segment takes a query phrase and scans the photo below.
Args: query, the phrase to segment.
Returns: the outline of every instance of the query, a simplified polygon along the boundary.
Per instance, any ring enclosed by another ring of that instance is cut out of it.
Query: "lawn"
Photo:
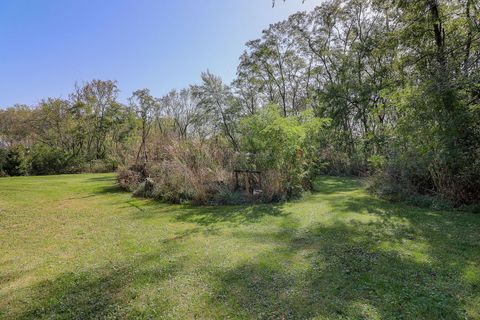
[[[133,319],[372,319],[480,319],[480,215],[426,210],[382,201],[365,194],[360,180],[328,177],[317,179],[316,192],[288,204],[214,208],[170,205],[132,197],[116,188],[113,174],[0,178],[0,319]]]

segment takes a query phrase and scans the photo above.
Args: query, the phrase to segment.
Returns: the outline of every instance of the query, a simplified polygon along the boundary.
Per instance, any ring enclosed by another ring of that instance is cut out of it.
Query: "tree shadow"
[[[260,205],[236,206],[208,207],[185,206],[180,210],[176,216],[176,221],[195,223],[203,226],[207,226],[222,223],[242,224],[245,223],[254,223],[267,216],[276,217],[286,217],[289,213],[284,211],[281,204],[262,204]]]
[[[431,258],[423,261],[407,255],[398,250],[382,249],[381,243],[390,241],[391,233],[382,231],[382,223],[375,224],[367,223],[338,223],[329,227],[321,226],[304,231],[279,244],[278,248],[269,252],[263,252],[255,259],[218,275],[217,291],[213,299],[228,308],[230,314],[238,314],[245,318],[266,319],[308,319],[314,317],[348,319],[466,319],[464,299],[476,289],[463,280],[461,266],[471,261],[472,256],[461,258],[458,253],[442,254],[435,250],[428,250],[424,253]],[[394,235],[394,241],[408,240],[402,231]],[[456,263],[452,263],[455,259],[461,259]],[[475,257],[480,257],[477,250]]]
[[[103,174],[100,176],[89,177],[87,181],[92,182],[116,182],[116,178],[114,175],[108,176],[106,176]]]
[[[467,311],[467,305],[473,301],[480,301],[480,277],[472,276],[466,280],[465,274],[466,266],[471,266],[473,270],[480,270],[480,216],[471,214],[425,210],[399,203],[390,203],[361,193],[358,188],[362,181],[344,182],[335,178],[327,178],[317,183],[319,191],[308,201],[319,201],[328,206],[338,215],[347,214],[349,218],[330,221],[305,228],[283,229],[277,233],[263,234],[263,240],[275,244],[275,249],[259,253],[257,257],[218,275],[217,291],[213,300],[230,310],[226,314],[236,314],[243,318],[270,319],[307,319],[316,317],[330,319],[467,319],[476,317]],[[353,197],[343,193],[351,191],[360,192]],[[335,194],[341,195],[322,198],[322,194]],[[355,219],[357,212],[363,219]]]
[[[122,189],[119,185],[115,184],[115,185],[104,186],[96,188],[94,192],[93,193],[94,195],[98,195],[115,194],[126,193],[126,191]]]
[[[207,289],[199,318],[214,314],[218,318],[273,319],[448,319],[474,319],[465,306],[473,299],[480,301],[480,280],[465,278],[465,270],[469,265],[480,269],[480,215],[425,210],[401,204],[392,204],[357,192],[353,198],[347,192],[358,191],[361,181],[345,181],[329,177],[318,181],[320,190],[307,200],[329,206],[337,215],[348,214],[348,219],[311,223],[305,226],[297,222],[298,216],[289,213],[282,204],[216,207],[175,206],[162,204],[152,200],[125,199],[121,204],[139,208],[131,215],[136,219],[155,219],[159,215],[168,213],[174,221],[192,223],[193,227],[176,232],[173,236],[159,241],[160,249],[154,253],[137,255],[124,263],[109,264],[75,273],[65,273],[52,280],[44,281],[29,288],[24,308],[14,314],[7,314],[5,318],[31,319],[52,318],[77,319],[120,318],[166,318],[171,308],[188,308],[189,300],[181,305],[169,303],[161,291],[154,291],[152,305],[140,311],[131,307],[146,288],[167,286],[176,276],[183,273],[191,276],[191,259],[203,253],[197,250],[187,251],[185,246],[191,245],[198,233],[214,237],[226,225],[248,225],[229,234],[240,245],[260,243],[255,252],[234,263],[224,265],[208,261],[194,266],[202,277],[191,281]],[[251,224],[269,217],[275,217],[275,227],[250,228]],[[213,247],[225,238],[216,238],[208,241]],[[370,218],[365,220],[355,218],[355,213]],[[6,275],[5,281],[17,275]],[[334,193],[339,196],[322,197]],[[225,255],[224,260],[233,258]]]
[[[86,180],[91,183],[104,183],[106,184],[92,186],[92,194],[95,195],[102,195],[115,194],[128,193],[124,190],[123,190],[117,182],[116,178],[112,175],[113,176],[100,176],[90,177]]]
[[[78,272],[64,273],[52,280],[45,280],[32,287],[25,289],[30,291],[29,295],[36,299],[30,299],[23,305],[23,309],[15,314],[8,314],[8,318],[21,319],[126,319],[146,316],[133,309],[131,303],[134,302],[145,286],[160,285],[182,272],[186,257],[174,257],[175,243],[169,243],[165,251],[137,256],[131,261],[103,266]],[[165,302],[166,296],[156,295],[159,305]],[[153,315],[146,315],[148,319]]]

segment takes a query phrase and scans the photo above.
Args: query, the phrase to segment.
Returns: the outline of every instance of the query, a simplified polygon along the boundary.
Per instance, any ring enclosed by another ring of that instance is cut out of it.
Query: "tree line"
[[[202,73],[200,84],[173,91],[160,98],[154,98],[147,89],[135,91],[127,104],[118,103],[118,90],[116,82],[95,80],[75,88],[68,99],[46,99],[36,107],[16,106],[0,112],[0,142],[3,146],[4,172],[11,175],[20,172],[37,174],[102,167],[106,169],[121,166],[131,171],[123,176],[137,188],[141,185],[144,194],[147,177],[160,198],[183,183],[185,191],[177,190],[174,199],[198,197],[206,198],[223,193],[233,199],[231,171],[239,167],[260,171],[272,181],[281,181],[268,198],[286,197],[306,188],[317,173],[369,175],[372,190],[389,198],[422,197],[438,197],[455,204],[479,203],[480,182],[480,4],[473,0],[439,0],[389,1],[329,0],[310,12],[300,12],[264,30],[260,38],[248,42],[239,62],[236,79],[229,85],[210,72]],[[201,182],[181,175],[159,182],[159,172],[175,172],[172,166],[193,176],[205,176]],[[22,158],[22,152],[30,163],[17,172],[8,165],[15,158]],[[221,180],[200,170],[207,167],[212,172],[222,171]],[[58,163],[59,170],[50,170],[48,163]],[[255,185],[255,177],[246,177],[246,183]],[[45,170],[32,169],[41,167],[42,160],[47,164]],[[196,185],[196,191],[189,191],[188,185]]]

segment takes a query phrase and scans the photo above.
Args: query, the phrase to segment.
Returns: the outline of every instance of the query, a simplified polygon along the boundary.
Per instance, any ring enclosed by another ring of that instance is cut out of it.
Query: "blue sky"
[[[208,69],[229,83],[234,77],[239,56],[243,52],[245,42],[259,37],[262,30],[271,23],[284,19],[296,11],[312,9],[321,0],[308,0],[303,4],[298,0],[279,1],[273,9],[270,0],[22,0],[0,0],[0,107],[6,107],[18,103],[33,105],[45,97],[66,97],[76,83],[93,79],[117,80],[121,89],[120,100],[125,101],[132,91],[141,88],[149,88],[155,96],[161,96],[173,88],[181,88],[199,81],[200,72]]]

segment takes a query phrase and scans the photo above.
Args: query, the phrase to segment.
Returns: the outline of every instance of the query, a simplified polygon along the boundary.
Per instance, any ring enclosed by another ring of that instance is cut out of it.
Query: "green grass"
[[[382,201],[369,196],[363,191],[360,180],[328,177],[319,179],[316,185],[318,191],[298,201],[287,204],[213,208],[165,205],[150,200],[136,199],[116,189],[113,174],[8,178],[0,179],[0,319],[84,319],[88,318],[222,319],[480,319],[480,215],[426,210]]]

